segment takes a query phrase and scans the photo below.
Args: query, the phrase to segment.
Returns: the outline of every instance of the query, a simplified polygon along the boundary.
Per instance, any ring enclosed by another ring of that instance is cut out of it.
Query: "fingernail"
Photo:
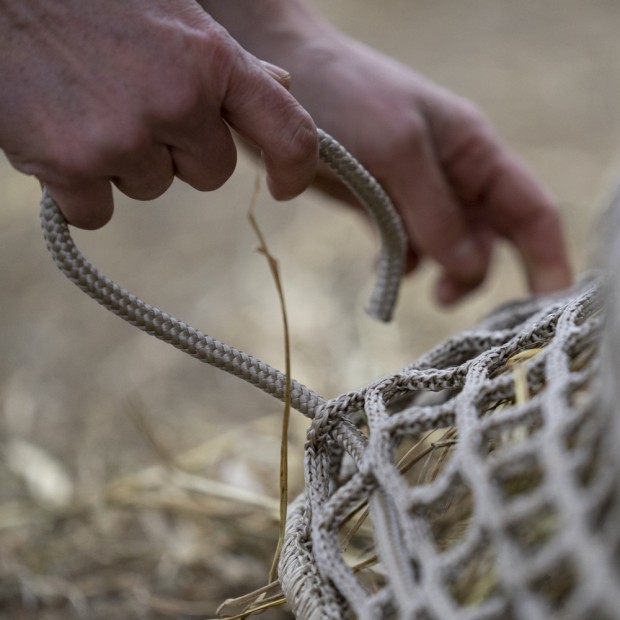
[[[288,90],[290,88],[291,80],[291,76],[289,72],[278,66],[273,64],[266,61],[261,61],[264,69],[269,75],[284,87]]]

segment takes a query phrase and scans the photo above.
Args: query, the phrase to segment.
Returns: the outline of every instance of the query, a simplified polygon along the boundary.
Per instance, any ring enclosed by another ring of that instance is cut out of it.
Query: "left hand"
[[[545,293],[568,286],[572,279],[556,203],[520,160],[501,143],[488,122],[473,104],[437,85],[394,60],[344,35],[326,22],[302,0],[262,0],[261,4],[248,0],[229,3],[219,0],[208,0],[206,7],[252,53],[290,71],[292,80],[291,92],[311,114],[317,125],[335,137],[376,177],[391,197],[402,218],[409,238],[409,270],[413,269],[422,256],[432,257],[443,269],[436,288],[437,299],[446,305],[458,301],[476,288],[485,278],[495,240],[502,237],[514,245],[521,259],[532,293]],[[331,176],[321,174],[317,185],[338,197],[351,202],[352,198]]]
[[[291,55],[288,65],[280,61],[292,74],[292,92],[312,115],[316,123],[344,144],[380,182],[393,200],[403,220],[410,242],[409,266],[414,268],[419,258],[426,255],[436,260],[443,269],[435,290],[438,301],[445,304],[454,303],[475,289],[484,279],[490,262],[492,247],[497,238],[504,238],[514,245],[522,261],[530,289],[535,293],[545,293],[570,285],[571,274],[556,204],[520,160],[500,142],[488,122],[473,104],[451,93],[395,61],[343,36],[334,36],[328,41],[321,39]],[[341,197],[345,194],[331,179],[323,177],[319,182],[323,188]]]

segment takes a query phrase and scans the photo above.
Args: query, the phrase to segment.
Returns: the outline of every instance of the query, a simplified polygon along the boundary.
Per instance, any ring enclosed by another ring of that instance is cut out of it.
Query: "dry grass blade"
[[[530,392],[527,379],[527,371],[525,367],[524,362],[535,357],[543,349],[539,347],[538,348],[528,349],[515,354],[507,362],[507,367],[512,369],[514,375],[515,389],[515,400],[516,404],[522,404],[530,399]]]
[[[279,502],[268,496],[249,491],[221,481],[191,474],[182,471],[159,468],[146,470],[133,476],[112,481],[106,485],[105,498],[108,503],[117,505],[156,508],[175,506],[184,512],[201,512],[201,506],[195,495],[209,497],[263,511],[277,519],[279,515]],[[167,490],[174,491],[173,495],[165,493]]]
[[[406,472],[434,449],[432,445],[423,450],[420,454],[416,454],[417,450],[426,443],[434,431],[429,431],[413,444],[400,459],[397,465],[401,474]],[[342,552],[347,550],[353,539],[368,518],[369,514],[366,501],[351,511],[344,520],[343,525],[352,519],[361,511],[355,522],[343,537],[342,542]]]
[[[277,568],[284,538],[288,504],[288,444],[290,413],[291,377],[291,361],[289,327],[285,299],[278,262],[270,252],[266,240],[254,215],[258,196],[260,189],[260,176],[256,174],[254,189],[247,216],[251,226],[259,242],[258,251],[266,257],[277,292],[280,306],[283,329],[285,364],[285,392],[281,434],[279,486],[280,495],[279,522],[279,533],[277,545],[269,574],[269,581],[274,582],[277,578]],[[235,617],[243,618],[250,614],[284,603],[285,599],[279,597],[276,602],[264,602],[264,594],[260,593],[254,600],[254,604],[249,605],[241,614]]]
[[[343,538],[341,545],[341,551],[346,552],[353,539],[359,531],[368,518],[369,514],[369,510],[365,503],[364,505],[357,509],[356,510],[363,508],[362,512],[351,527]],[[354,515],[350,515],[347,518],[348,521]]]
[[[171,469],[178,469],[179,465],[174,456],[158,438],[148,423],[144,412],[144,408],[135,395],[128,400],[126,411],[128,415],[140,433],[146,440],[151,449],[165,466]]]
[[[253,614],[261,612],[271,608],[285,604],[286,600],[279,589],[280,585],[278,581],[274,581],[264,586],[243,596],[233,599],[226,600],[217,610],[218,618],[225,618],[228,620],[241,619]],[[272,594],[268,594],[275,590],[277,591]],[[239,607],[243,610],[238,611]]]
[[[188,601],[164,598],[159,596],[149,595],[147,602],[148,606],[153,610],[165,615],[176,618],[181,617],[197,617],[204,618],[207,614],[212,613],[212,606],[210,602],[192,601]]]
[[[228,613],[234,613],[235,608],[242,606],[246,609],[255,602],[257,598],[267,596],[272,590],[279,589],[280,585],[278,581],[274,581],[254,591],[233,599],[228,599],[221,604],[217,611],[218,616]],[[279,596],[279,592],[277,595],[269,595],[266,600]]]
[[[218,617],[227,620],[242,620],[246,618],[250,615],[261,613],[269,609],[286,604],[286,600],[282,595],[267,599],[263,599],[258,603],[249,605],[244,611],[235,615],[220,616]],[[259,599],[261,598],[259,594]],[[219,609],[218,614],[219,616]]]
[[[368,558],[356,564],[352,567],[354,571],[358,572],[375,565],[378,563],[378,559],[377,555],[373,555]]]
[[[278,503],[270,497],[242,489],[224,482],[196,475],[182,470],[180,460],[169,451],[156,435],[148,423],[142,409],[136,401],[132,400],[127,411],[151,449],[160,459],[162,466],[147,468],[137,473],[109,482],[105,489],[105,498],[111,504],[127,506],[157,508],[175,508],[181,512],[190,513],[202,512],[206,507],[197,500],[196,495],[210,497],[261,510],[277,518],[280,512]]]

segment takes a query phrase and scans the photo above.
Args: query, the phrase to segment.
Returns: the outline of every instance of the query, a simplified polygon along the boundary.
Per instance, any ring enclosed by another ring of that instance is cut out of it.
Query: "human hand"
[[[289,85],[287,73],[248,54],[192,0],[115,0],[88,2],[77,0],[50,3],[43,0],[1,0],[0,5],[0,74],[4,88],[0,89],[0,146],[14,167],[39,179],[54,197],[70,223],[86,228],[98,228],[110,219],[113,209],[111,182],[129,196],[144,201],[163,194],[176,176],[200,190],[213,190],[223,184],[233,172],[237,154],[229,126],[263,151],[269,187],[275,198],[287,199],[301,192],[312,182],[317,162],[317,137],[312,120],[283,86]]]
[[[545,293],[570,285],[571,273],[555,203],[519,159],[502,145],[487,121],[471,103],[449,92],[391,59],[347,38],[334,36],[311,42],[285,65],[293,76],[292,92],[313,116],[315,122],[343,143],[379,181],[391,196],[403,220],[410,242],[409,266],[414,268],[419,258],[426,255],[436,260],[443,269],[436,287],[437,300],[445,304],[456,302],[472,291],[484,280],[494,243],[498,237],[506,239],[515,247],[523,264],[530,288],[535,293]],[[344,193],[325,176],[321,186],[337,196],[344,197]]]
[[[239,0],[234,3],[217,0],[202,0],[208,9],[245,46],[260,57],[278,63],[292,74],[292,92],[312,115],[316,123],[346,146],[388,191],[402,217],[410,241],[408,268],[413,270],[422,256],[432,257],[443,268],[435,292],[440,303],[454,303],[475,289],[484,280],[496,238],[506,238],[518,251],[532,292],[540,294],[570,285],[571,275],[556,204],[520,160],[503,146],[484,117],[470,102],[458,97],[401,64],[349,38],[328,24],[302,0]],[[317,185],[337,197],[351,202],[352,196],[325,171],[317,179]]]

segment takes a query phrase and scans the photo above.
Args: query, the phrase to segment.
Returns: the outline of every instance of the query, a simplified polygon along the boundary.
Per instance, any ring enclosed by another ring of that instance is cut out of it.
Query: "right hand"
[[[263,151],[270,191],[278,199],[289,199],[304,190],[314,178],[318,155],[316,129],[311,119],[286,89],[287,73],[248,54],[192,0],[114,0],[87,2],[76,0],[50,3],[45,0],[3,0],[0,15],[0,78],[0,145],[15,168],[38,178],[48,189],[71,224],[85,228],[99,228],[113,215],[112,183],[133,199],[148,200],[163,194],[176,176],[202,191],[217,189],[234,172],[236,152],[229,126]]]

